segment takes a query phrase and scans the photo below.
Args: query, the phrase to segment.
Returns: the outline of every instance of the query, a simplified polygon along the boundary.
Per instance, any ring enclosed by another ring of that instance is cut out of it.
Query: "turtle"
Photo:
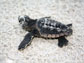
[[[43,17],[38,19],[33,19],[26,15],[22,15],[24,16],[20,16],[19,15],[18,20],[21,25],[22,29],[27,30],[25,31],[29,31],[28,32],[25,36],[21,43],[20,44],[18,48],[18,50],[22,50],[26,48],[26,47],[30,45],[34,37],[42,38],[49,39],[58,39],[58,45],[59,47],[63,47],[63,46],[68,44],[68,40],[66,38],[67,36],[71,36],[73,32],[72,27],[72,23],[68,24],[66,24],[66,25],[51,18],[51,16],[47,17]]]

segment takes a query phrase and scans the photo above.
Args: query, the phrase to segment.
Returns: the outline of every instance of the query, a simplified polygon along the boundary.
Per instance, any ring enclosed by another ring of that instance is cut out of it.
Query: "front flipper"
[[[32,32],[29,33],[25,36],[23,40],[20,44],[18,48],[18,50],[22,50],[27,47],[27,46],[31,44],[31,40],[32,40],[34,36]]]
[[[59,37],[58,40],[58,45],[59,47],[63,47],[65,44],[65,47],[68,43],[68,40],[64,37]]]

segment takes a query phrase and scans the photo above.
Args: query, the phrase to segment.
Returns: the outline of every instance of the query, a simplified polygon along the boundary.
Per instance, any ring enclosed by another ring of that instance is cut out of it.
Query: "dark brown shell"
[[[36,27],[42,37],[47,38],[57,38],[61,36],[67,36],[72,32],[69,32],[69,27],[68,26],[56,21],[51,19],[52,18],[46,17],[44,18],[38,19],[36,25]]]

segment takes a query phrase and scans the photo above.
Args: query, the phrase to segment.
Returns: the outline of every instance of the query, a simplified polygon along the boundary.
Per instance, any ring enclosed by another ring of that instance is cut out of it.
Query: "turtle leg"
[[[22,50],[27,47],[27,46],[31,44],[31,40],[34,38],[34,34],[31,32],[29,32],[24,38],[22,42],[20,44],[18,48],[18,50]]]
[[[59,47],[63,47],[65,44],[65,46],[68,45],[68,40],[63,36],[61,37],[59,37],[58,40],[58,45]]]

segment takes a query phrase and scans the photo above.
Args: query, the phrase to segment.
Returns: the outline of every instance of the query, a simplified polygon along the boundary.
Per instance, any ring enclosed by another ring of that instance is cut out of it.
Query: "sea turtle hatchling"
[[[18,17],[19,23],[23,26],[21,27],[25,30],[30,32],[25,36],[23,40],[20,44],[18,48],[18,50],[23,50],[26,46],[30,45],[33,38],[36,37],[48,38],[49,40],[49,38],[56,39],[57,37],[58,41],[58,45],[59,47],[63,47],[63,46],[68,44],[68,41],[65,37],[72,35],[73,31],[72,30],[72,24],[65,25],[59,22],[52,19],[50,18],[52,17],[45,17],[38,19],[31,19],[29,16],[25,15],[24,16],[20,16]]]

